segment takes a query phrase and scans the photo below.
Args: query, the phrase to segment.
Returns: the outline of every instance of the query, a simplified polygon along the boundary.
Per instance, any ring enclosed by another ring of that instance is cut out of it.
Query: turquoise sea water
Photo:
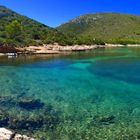
[[[0,101],[0,109],[5,111],[9,117],[13,116],[18,119],[24,118],[33,120],[38,121],[37,116],[42,115],[45,123],[37,127],[36,126],[29,128],[28,124],[23,129],[21,125],[18,130],[25,133],[29,133],[43,140],[94,140],[136,140],[140,139],[140,48],[118,48],[116,49],[100,49],[90,52],[84,52],[73,54],[66,56],[47,56],[49,57],[38,56],[22,57],[10,59],[4,57],[0,58]],[[44,103],[44,107],[32,109],[23,108],[18,104],[18,100],[29,98],[29,97],[33,99],[40,99],[40,102]],[[17,101],[16,105],[6,100],[9,97],[13,102]],[[6,127],[13,128],[17,128],[12,126],[7,125]],[[6,105],[2,103],[6,101]],[[28,118],[24,117],[28,115]]]

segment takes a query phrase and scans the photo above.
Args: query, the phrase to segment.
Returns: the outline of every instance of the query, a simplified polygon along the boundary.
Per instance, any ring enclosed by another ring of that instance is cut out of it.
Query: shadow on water
[[[89,65],[88,69],[91,73],[106,77],[115,78],[113,79],[123,80],[123,81],[132,83],[136,84],[140,84],[140,73],[139,75],[140,67],[140,58],[119,58],[115,59],[115,58],[113,59],[101,60],[97,61],[90,66]]]

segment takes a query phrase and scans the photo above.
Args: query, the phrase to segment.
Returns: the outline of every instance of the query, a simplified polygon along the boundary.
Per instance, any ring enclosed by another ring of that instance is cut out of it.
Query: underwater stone
[[[15,103],[13,98],[9,96],[0,96],[0,106],[5,106],[3,107],[10,106],[10,107],[14,105],[15,105]]]
[[[3,110],[1,111],[0,109],[0,127],[5,127],[16,130],[23,130],[23,129],[27,130],[39,128],[43,126],[44,118],[43,118],[39,116],[35,117],[36,118],[32,118],[29,116],[20,116],[20,118],[16,116],[14,116],[10,114],[7,111],[7,113]]]
[[[111,115],[113,116],[103,117],[102,120],[101,118],[99,122],[102,124],[107,125],[111,124],[115,122],[115,116]]]
[[[37,113],[39,114],[32,117],[30,116],[20,116],[20,118],[15,116],[10,118],[8,124],[8,128],[19,131],[19,130],[23,131],[21,130],[29,130],[29,131],[38,129],[39,128],[44,128],[48,130],[49,129],[55,128],[53,127],[55,126],[61,122],[61,121],[57,113],[58,112],[53,111],[49,112],[45,111],[47,112],[41,112],[43,111]]]
[[[43,104],[39,99],[25,98],[24,99],[20,99],[18,102],[19,106],[25,109],[29,110],[42,108],[44,106],[44,102]]]
[[[8,124],[8,119],[9,121],[8,117],[4,116],[5,115],[0,115],[0,127],[7,126]]]
[[[0,127],[7,126],[8,124],[9,119],[6,113],[2,110],[0,110]]]
[[[29,130],[39,128],[41,128],[43,124],[43,119],[42,118],[32,119],[27,118],[25,119],[26,118],[21,119],[17,118],[14,118],[10,120],[9,123],[9,128],[16,130]]]

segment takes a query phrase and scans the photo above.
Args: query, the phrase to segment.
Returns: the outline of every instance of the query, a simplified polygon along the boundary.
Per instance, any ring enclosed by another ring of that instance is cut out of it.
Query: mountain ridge
[[[92,39],[95,38],[102,39],[103,41],[112,42],[114,42],[112,40],[132,40],[139,42],[140,40],[140,16],[131,14],[125,14],[114,12],[97,12],[99,13],[95,13],[85,14],[75,18],[63,24],[56,28],[57,29],[61,32],[63,32],[75,35],[79,37],[79,36],[86,37],[90,36]]]

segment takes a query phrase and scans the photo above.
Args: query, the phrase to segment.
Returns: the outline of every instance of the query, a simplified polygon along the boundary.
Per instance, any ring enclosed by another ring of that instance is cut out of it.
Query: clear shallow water
[[[18,99],[20,97],[24,98],[27,97],[31,97],[35,99],[40,99],[40,101],[44,103],[46,107],[51,105],[53,112],[57,113],[59,120],[56,125],[54,125],[53,129],[44,126],[36,129],[32,128],[31,133],[43,140],[44,139],[55,139],[74,140],[102,139],[113,140],[124,139],[129,140],[140,139],[140,48],[119,48],[117,49],[103,49],[90,52],[74,54],[67,56],[45,57],[23,57],[12,59],[0,58],[0,91],[1,97],[10,97]],[[28,110],[21,108],[18,106],[1,106],[1,109],[4,109],[10,113],[10,115],[15,114],[15,110],[17,112],[16,117],[20,117],[24,114],[34,118],[39,114],[46,115],[43,108],[39,109]],[[26,126],[24,129],[26,133]]]

